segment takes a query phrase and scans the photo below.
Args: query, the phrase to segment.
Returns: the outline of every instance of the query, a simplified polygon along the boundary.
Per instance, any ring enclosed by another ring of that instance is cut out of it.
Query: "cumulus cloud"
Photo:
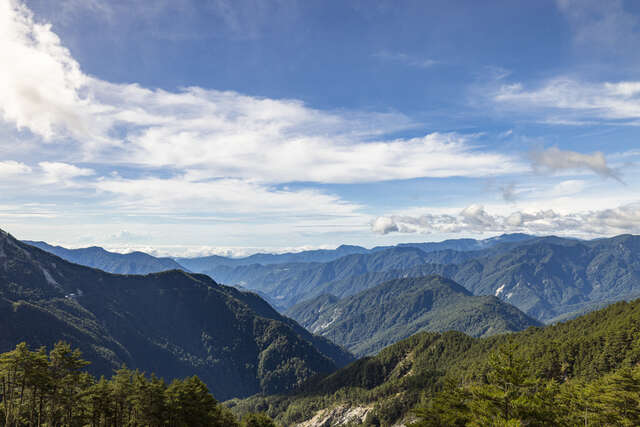
[[[591,154],[585,154],[567,150],[561,150],[556,147],[552,147],[545,150],[533,150],[529,155],[532,167],[536,172],[543,173],[555,173],[570,170],[589,170],[605,178],[612,178],[621,182],[621,179],[618,172],[609,167],[607,160],[602,152],[595,152]]]
[[[534,212],[515,211],[507,215],[490,214],[480,205],[471,205],[464,209],[456,215],[442,214],[427,214],[419,216],[401,216],[397,215],[378,217],[373,221],[371,229],[374,233],[385,234],[393,232],[426,234],[437,233],[462,233],[505,232],[523,232],[537,234],[568,233],[574,235],[608,235],[620,233],[640,233],[640,201],[615,208],[571,213],[560,213],[551,209]]]
[[[78,64],[71,56],[69,51],[61,45],[60,40],[48,24],[37,23],[32,14],[25,6],[14,0],[1,0],[0,5],[0,64],[0,92],[2,96],[0,103],[0,111],[5,120],[12,122],[20,129],[27,129],[49,141],[53,136],[69,133],[76,138],[102,138],[101,129],[94,129],[100,121],[90,115],[99,112],[100,106],[93,103],[87,91],[87,77],[82,73]]]
[[[372,222],[371,229],[374,233],[381,234],[387,234],[392,232],[396,232],[401,231],[393,218],[381,216],[382,217],[378,217]]]

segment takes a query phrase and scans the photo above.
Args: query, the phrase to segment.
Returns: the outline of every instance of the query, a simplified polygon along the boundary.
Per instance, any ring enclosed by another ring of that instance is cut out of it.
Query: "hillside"
[[[319,373],[327,373],[353,360],[349,354],[321,337],[314,337],[292,320],[282,317],[257,295],[220,285],[204,275],[194,275],[176,270],[146,275],[117,275],[70,263],[53,255],[18,241],[4,232],[0,232],[0,351],[12,350],[18,342],[26,341],[33,346],[51,346],[60,339],[81,350],[86,358],[92,362],[90,369],[93,373],[109,375],[124,362],[130,368],[153,372],[167,379],[196,375],[205,381],[218,399],[250,395],[261,391],[270,392],[284,391]]]
[[[439,259],[444,255],[448,258],[449,251],[426,253],[419,249],[411,247],[395,247],[368,254],[357,254],[345,256],[327,263],[306,263],[263,265],[256,264],[245,266],[230,267],[222,266],[203,272],[216,280],[235,285],[240,285],[247,288],[265,293],[276,303],[279,309],[286,309],[299,302],[327,292],[319,292],[322,285],[337,280],[345,280],[363,274],[394,269],[407,269],[431,262],[434,258]],[[455,253],[464,258],[466,253]]]
[[[482,250],[457,252],[449,250],[426,253],[416,248],[407,247],[384,250],[372,254],[343,257],[330,263],[271,266],[247,266],[219,272],[219,276],[229,283],[240,282],[249,289],[259,289],[271,298],[277,298],[278,306],[286,309],[292,302],[310,299],[325,293],[343,298],[396,278],[438,275],[454,280],[475,295],[488,295],[495,296],[515,306],[536,319],[547,322],[570,318],[612,302],[640,297],[640,236],[622,235],[617,237],[587,241],[554,237],[535,238],[513,243],[505,243]]]
[[[437,276],[395,279],[341,300],[325,295],[310,301],[301,303],[288,310],[286,314],[298,321],[310,331],[328,338],[359,356],[375,354],[380,349],[421,331],[438,331],[457,330],[476,337],[523,330],[530,326],[540,326],[537,321],[527,316],[516,308],[492,296],[475,296],[453,281]]]
[[[152,256],[142,252],[135,252],[124,254],[110,252],[100,247],[93,247],[74,249],[69,249],[59,246],[53,246],[41,241],[25,241],[23,242],[39,248],[55,255],[70,262],[99,269],[107,272],[119,274],[145,274],[177,269],[186,270],[183,266],[179,264],[171,258],[160,258]]]
[[[565,323],[485,338],[474,338],[459,332],[435,333],[423,332],[388,347],[373,357],[364,358],[317,381],[311,381],[299,394],[249,398],[243,401],[236,400],[227,403],[238,414],[260,407],[285,425],[293,425],[318,415],[318,419],[330,418],[334,414],[349,412],[361,415],[358,420],[380,425],[391,425],[407,416],[421,401],[427,403],[427,408],[440,403],[449,384],[460,385],[464,388],[446,394],[447,399],[472,399],[483,387],[498,393],[498,389],[490,389],[492,360],[503,351],[514,361],[521,361],[523,386],[536,387],[546,407],[529,406],[529,411],[545,409],[547,416],[578,418],[564,425],[585,425],[584,416],[596,417],[612,409],[599,397],[607,392],[604,382],[612,375],[628,375],[628,368],[636,367],[636,377],[617,380],[636,404],[640,394],[640,299],[632,302],[620,302]],[[625,414],[622,408],[607,421],[592,424],[623,425],[612,421]],[[457,408],[459,417],[465,414],[461,403]],[[559,425],[548,421],[530,425]],[[623,391],[619,389],[614,396],[621,399]],[[438,425],[438,421],[433,421],[422,425]]]

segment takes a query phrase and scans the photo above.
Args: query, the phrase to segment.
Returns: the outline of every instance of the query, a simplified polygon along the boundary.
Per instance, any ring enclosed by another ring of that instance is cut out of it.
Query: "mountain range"
[[[352,361],[352,355],[322,337],[312,335],[295,322],[280,315],[256,294],[217,284],[208,276],[173,270],[145,275],[118,275],[71,263],[49,253],[19,241],[4,232],[0,232],[0,352],[12,349],[23,340],[33,347],[46,346],[51,348],[56,341],[63,340],[80,349],[91,363],[90,370],[96,374],[109,376],[121,365],[154,373],[167,379],[197,375],[206,383],[218,399],[289,390],[317,374],[328,373]]]
[[[325,336],[358,356],[373,355],[383,348],[421,331],[433,331],[442,332],[452,330],[460,331],[475,337],[479,337],[523,330],[530,326],[540,326],[539,322],[529,317],[513,306],[493,296],[475,296],[461,286],[451,280],[436,276],[395,279],[340,300],[331,295],[322,295],[312,300],[300,303],[287,310],[286,315],[296,320],[311,332]]]
[[[108,272],[119,274],[146,274],[176,269],[189,270],[171,258],[160,258],[141,252],[133,252],[125,254],[110,252],[100,247],[95,246],[86,248],[73,249],[69,249],[59,246],[53,246],[41,241],[25,241],[23,242],[53,254],[70,262],[95,268]]]
[[[301,302],[326,294],[344,298],[396,278],[438,275],[454,280],[475,295],[492,295],[512,304],[539,321],[553,322],[581,314],[618,300],[634,298],[640,294],[640,236],[625,235],[589,241],[556,237],[538,237],[522,234],[509,234],[487,239],[455,239],[432,243],[412,243],[368,249],[357,246],[342,246],[334,250],[322,250],[283,254],[257,254],[244,258],[213,257],[168,259],[137,253],[121,255],[107,252],[100,248],[91,248],[70,250],[37,242],[39,246],[68,260],[113,272],[163,271],[169,268],[180,268],[206,274],[218,281],[256,292],[282,312]]]
[[[438,275],[454,280],[475,295],[493,295],[516,306],[529,315],[547,323],[570,317],[618,300],[630,299],[640,295],[640,236],[623,235],[615,237],[588,241],[555,237],[539,237],[499,243],[484,249],[458,251],[449,249],[427,252],[412,246],[398,246],[369,253],[348,255],[326,263],[306,263],[235,266],[220,266],[204,273],[226,283],[241,285],[246,288],[262,292],[282,311],[298,303],[325,294],[343,298],[396,278]]]

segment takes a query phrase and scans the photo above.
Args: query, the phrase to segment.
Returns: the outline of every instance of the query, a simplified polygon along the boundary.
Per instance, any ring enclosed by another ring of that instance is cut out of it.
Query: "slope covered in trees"
[[[364,358],[322,379],[308,383],[302,392],[292,395],[258,396],[242,401],[228,402],[236,414],[260,408],[286,425],[309,419],[320,411],[329,411],[339,406],[370,408],[366,421],[376,425],[389,425],[401,419],[414,417],[414,409],[419,408],[419,425],[430,425],[428,419],[436,414],[441,425],[584,425],[586,416],[587,425],[636,425],[640,395],[640,301],[621,302],[567,322],[551,326],[530,328],[521,332],[484,338],[473,338],[458,332],[436,333],[420,333],[386,348],[374,357]],[[505,404],[509,413],[501,411]]]
[[[260,391],[271,392],[284,391],[319,373],[328,373],[352,360],[352,356],[324,338],[312,335],[292,320],[282,317],[257,295],[217,284],[206,275],[193,275],[180,271],[171,271],[143,276],[116,275],[69,263],[53,255],[18,241],[4,232],[0,232],[0,350],[7,351],[23,340],[34,346],[51,346],[61,339],[80,349],[92,363],[88,368],[95,374],[109,374],[123,363],[132,368],[153,372],[166,379],[197,375],[207,384],[218,399],[250,395]]]
[[[201,426],[224,427],[276,427],[265,415],[249,414],[240,422],[210,394],[205,384],[196,376],[174,380],[169,384],[154,375],[147,377],[142,372],[119,368],[110,379],[96,378],[86,372],[85,367],[90,363],[82,359],[79,350],[74,350],[67,344],[59,342],[48,353],[44,347],[32,352],[25,343],[18,344],[14,350],[0,354],[0,426],[28,426],[161,426],[182,427]]]
[[[539,322],[529,317],[513,306],[493,296],[475,296],[453,281],[437,276],[395,279],[341,300],[325,295],[308,302],[303,302],[291,308],[286,314],[298,321],[313,333],[320,334],[360,356],[373,354],[385,347],[420,331],[430,331],[439,332],[455,330],[474,336],[486,336],[522,330],[530,326],[538,326]]]

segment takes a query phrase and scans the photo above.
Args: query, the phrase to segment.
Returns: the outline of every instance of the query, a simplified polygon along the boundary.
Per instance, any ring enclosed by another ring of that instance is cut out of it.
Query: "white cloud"
[[[49,25],[36,23],[31,13],[23,6],[8,0],[0,0],[2,7],[2,26],[0,87],[6,95],[0,98],[0,107],[6,120],[50,140],[71,136],[80,146],[59,161],[88,161],[99,163],[198,169],[209,178],[222,177],[259,180],[268,183],[299,181],[331,183],[365,182],[422,177],[481,176],[509,173],[523,167],[510,156],[473,147],[473,138],[459,135],[433,133],[419,138],[384,140],[383,135],[412,125],[406,117],[391,113],[381,114],[315,110],[298,101],[258,98],[227,92],[192,87],[176,92],[146,89],[134,84],[113,84],[85,75]]]
[[[31,168],[27,165],[23,163],[11,160],[5,161],[0,161],[0,178],[6,179],[6,178],[18,176],[27,174],[31,172]]]
[[[98,110],[86,92],[87,79],[67,49],[61,45],[60,40],[48,24],[36,23],[31,12],[19,2],[11,0],[1,0],[0,5],[0,91],[2,95],[0,102],[0,111],[5,120],[15,123],[19,129],[27,129],[47,140],[66,132],[77,138],[99,138],[98,129],[91,129],[99,122],[90,116]]]
[[[587,184],[584,180],[566,180],[554,185],[549,194],[550,196],[555,197],[562,197],[574,195],[581,192],[586,188]]]
[[[587,236],[608,235],[623,233],[640,233],[640,202],[635,202],[611,209],[594,210],[578,212],[562,213],[550,209],[533,212],[514,211],[508,214],[490,214],[480,205],[471,205],[455,215],[447,214],[427,214],[419,216],[405,216],[395,215],[377,218],[372,224],[372,231],[381,234],[385,234],[393,232],[429,234],[434,233],[473,233],[496,232],[523,232],[535,234],[551,234],[556,233]],[[376,224],[384,224],[384,227],[375,227]]]
[[[192,213],[201,212],[230,213],[255,216],[276,214],[285,215],[334,216],[334,217],[355,215],[360,206],[342,201],[335,196],[308,189],[294,191],[271,188],[244,180],[234,179],[223,179],[207,181],[193,180],[188,174],[165,179],[155,178],[125,179],[117,177],[104,177],[93,184],[97,190],[105,194],[108,198],[107,204],[117,207],[120,212],[140,212],[151,213],[174,212]]]
[[[39,165],[43,173],[42,183],[46,184],[61,183],[70,185],[74,178],[94,175],[94,171],[87,168],[81,168],[74,165],[60,162],[40,162]]]
[[[374,233],[383,234],[387,234],[392,232],[396,232],[400,231],[398,226],[394,220],[394,219],[390,217],[386,217],[382,216],[383,217],[378,217],[372,222],[371,229]]]
[[[546,82],[538,88],[527,89],[520,83],[510,84],[501,86],[497,92],[493,94],[493,98],[497,103],[524,110],[541,110],[547,117],[544,121],[560,124],[578,124],[602,121],[622,124],[637,125],[640,118],[640,82],[632,81],[593,83],[582,82],[569,78],[556,78]]]

